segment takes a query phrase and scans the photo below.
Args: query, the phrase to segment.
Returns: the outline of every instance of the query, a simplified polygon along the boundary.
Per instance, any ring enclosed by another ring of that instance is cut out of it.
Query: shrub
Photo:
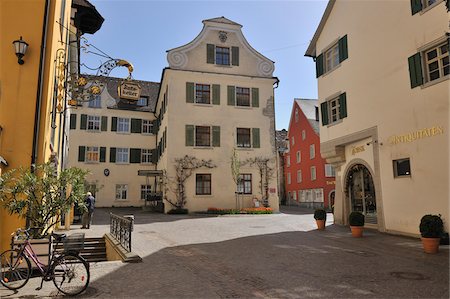
[[[188,209],[182,208],[174,208],[176,209],[172,209],[167,212],[167,214],[188,214]]]
[[[271,208],[261,207],[257,207],[259,208],[245,208],[241,210],[241,213],[252,214],[271,214],[273,213],[273,209]]]
[[[364,226],[365,220],[365,216],[360,212],[354,211],[350,213],[349,218],[349,222],[350,226]]]
[[[314,213],[314,219],[319,220],[326,220],[327,213],[326,212],[324,209],[318,208],[320,209],[316,209]]]
[[[435,215],[427,214],[422,217],[421,220],[419,227],[420,231],[422,237],[427,238],[440,238],[443,234],[444,233],[443,226],[443,222],[439,213],[439,215]]]

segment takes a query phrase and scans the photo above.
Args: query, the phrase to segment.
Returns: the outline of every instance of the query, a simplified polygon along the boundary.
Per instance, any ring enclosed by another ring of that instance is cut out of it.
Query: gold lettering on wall
[[[442,126],[433,126],[433,127],[422,129],[420,129],[416,131],[401,135],[395,135],[391,136],[388,140],[390,144],[394,145],[400,143],[408,143],[421,139],[428,137],[432,137],[434,136],[441,135],[445,132]]]
[[[362,146],[356,146],[352,147],[352,155],[354,155],[358,153],[366,151],[365,150],[365,149],[364,145],[360,145]]]

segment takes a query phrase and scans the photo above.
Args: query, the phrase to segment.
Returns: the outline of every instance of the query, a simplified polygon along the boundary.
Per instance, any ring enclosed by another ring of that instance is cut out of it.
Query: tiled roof
[[[319,135],[319,122],[316,118],[316,107],[318,107],[318,100],[316,99],[295,99],[296,102],[308,120],[311,126],[318,135]]]

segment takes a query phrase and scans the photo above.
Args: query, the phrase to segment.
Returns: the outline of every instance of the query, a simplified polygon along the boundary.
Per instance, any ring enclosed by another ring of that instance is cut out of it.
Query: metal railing
[[[125,217],[117,215],[110,213],[110,232],[120,243],[128,252],[131,252],[131,235],[133,228],[133,217]]]

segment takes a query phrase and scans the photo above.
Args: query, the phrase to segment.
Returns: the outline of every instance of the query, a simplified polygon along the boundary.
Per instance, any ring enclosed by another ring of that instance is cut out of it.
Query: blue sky
[[[133,79],[159,82],[163,68],[167,67],[166,50],[186,44],[195,38],[203,27],[202,20],[223,16],[242,25],[243,34],[251,45],[262,54],[275,62],[275,74],[280,80],[279,86],[275,91],[276,129],[288,129],[290,112],[294,98],[317,98],[317,82],[315,76],[315,66],[312,59],[303,55],[319,23],[327,3],[325,0],[303,1],[162,1],[89,0],[105,18],[102,28],[95,35],[85,34],[90,43],[112,57],[126,59],[134,65]],[[82,62],[92,68],[98,67],[106,59],[90,54],[82,54]],[[116,77],[127,77],[127,71],[122,68],[115,68],[110,75]],[[93,73],[86,68],[82,68],[82,72]]]

